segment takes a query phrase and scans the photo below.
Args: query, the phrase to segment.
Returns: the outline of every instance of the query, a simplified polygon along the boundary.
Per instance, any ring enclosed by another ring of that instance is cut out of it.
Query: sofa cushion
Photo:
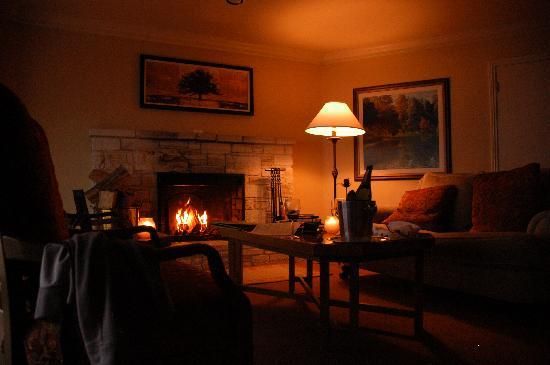
[[[515,303],[548,303],[550,299],[550,244],[549,238],[520,232],[431,232],[435,238],[435,245],[425,254],[424,277],[426,285],[445,288]],[[363,265],[369,270],[404,279],[415,280],[415,261],[413,257],[403,258],[371,261]]]
[[[443,185],[429,188],[407,191],[402,197],[398,207],[390,216],[382,222],[386,224],[393,221],[405,221],[414,223],[418,225],[422,228],[434,231],[440,231],[448,228],[450,213],[456,196],[457,190],[455,186],[449,185]]]
[[[448,185],[453,185],[457,187],[457,194],[450,220],[449,230],[454,231],[465,231],[470,229],[472,225],[471,219],[472,199],[472,182],[475,175],[466,173],[454,174],[427,172],[420,181],[419,188],[422,189],[435,186]]]
[[[478,265],[488,269],[521,270],[537,270],[550,271],[550,243],[547,238],[521,232],[429,232],[435,237],[435,245],[429,253],[430,256],[461,264],[467,266]]]
[[[540,210],[542,197],[539,181],[540,175],[540,165],[533,163],[520,168],[507,171],[480,174],[475,177],[473,181],[472,216],[473,232],[504,232],[508,231],[525,232],[530,219]]]

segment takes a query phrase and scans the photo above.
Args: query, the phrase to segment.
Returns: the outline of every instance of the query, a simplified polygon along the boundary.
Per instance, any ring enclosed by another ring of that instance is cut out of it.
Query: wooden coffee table
[[[332,241],[313,242],[306,239],[288,236],[269,236],[256,234],[240,229],[238,224],[217,226],[222,237],[228,240],[229,262],[229,276],[246,291],[277,296],[294,298],[302,296],[316,304],[320,312],[320,324],[327,337],[330,330],[330,306],[349,308],[349,323],[351,327],[359,327],[359,311],[377,312],[412,318],[414,322],[414,334],[419,337],[423,332],[423,276],[424,254],[426,250],[433,246],[434,240],[431,235],[422,235],[412,238],[389,239],[373,238],[369,240],[354,242]],[[374,305],[359,302],[359,264],[368,261],[408,256],[415,256],[415,304],[413,309],[402,309]],[[289,284],[288,291],[280,291],[243,284],[242,250],[243,244],[254,247],[289,255]],[[329,262],[341,262],[349,265],[349,301],[330,298]],[[296,277],[295,272],[295,257],[307,259],[307,277]],[[313,292],[313,261],[317,261],[319,265],[320,281],[319,298]],[[302,284],[306,295],[295,294],[295,283]]]

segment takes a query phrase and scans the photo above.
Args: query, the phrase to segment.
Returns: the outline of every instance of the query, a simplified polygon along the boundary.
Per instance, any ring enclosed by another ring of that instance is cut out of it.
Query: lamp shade
[[[307,127],[305,132],[310,134],[326,136],[327,137],[342,137],[362,135],[365,131],[346,103],[340,102],[327,102]]]

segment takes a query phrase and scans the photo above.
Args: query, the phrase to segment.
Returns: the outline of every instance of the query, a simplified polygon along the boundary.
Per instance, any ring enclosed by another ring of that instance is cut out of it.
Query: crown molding
[[[149,32],[143,31],[144,26],[118,25],[97,21],[88,21],[84,22],[80,19],[64,17],[50,18],[46,20],[13,17],[12,21],[22,24],[59,30],[128,39],[137,41],[158,43],[248,55],[280,59],[290,61],[321,65],[342,63],[383,56],[444,47],[471,42],[493,40],[535,32],[550,32],[550,26],[544,25],[526,25],[506,26],[494,29],[474,31],[454,35],[434,37],[377,46],[357,48],[328,52],[319,52],[293,48],[272,46],[235,41],[222,38],[195,34],[187,32],[179,32],[161,31]]]
[[[15,19],[15,22],[25,25],[35,26],[58,30],[128,39],[138,41],[159,43],[180,46],[211,50],[224,52],[239,53],[247,55],[274,58],[298,62],[318,64],[323,53],[284,47],[270,46],[230,40],[217,37],[213,37],[185,32],[171,32],[163,31],[149,32],[143,31],[143,27],[115,25],[97,21],[89,21],[83,22],[78,19],[58,18],[45,20],[37,19]]]
[[[325,65],[339,63],[356,61],[364,59],[402,53],[444,47],[472,42],[493,40],[505,38],[527,33],[538,32],[550,32],[550,27],[546,25],[540,26],[520,25],[514,26],[506,26],[489,30],[481,30],[453,35],[420,39],[408,42],[402,42],[378,46],[358,48],[324,53],[319,63]]]

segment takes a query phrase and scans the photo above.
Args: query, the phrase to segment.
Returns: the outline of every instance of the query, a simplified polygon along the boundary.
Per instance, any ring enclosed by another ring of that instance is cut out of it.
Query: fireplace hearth
[[[198,173],[159,172],[157,176],[157,193],[159,230],[164,233],[171,234],[178,234],[178,213],[192,205],[194,211],[201,215],[206,211],[209,224],[222,221],[229,222],[244,221],[244,175],[237,174]]]

